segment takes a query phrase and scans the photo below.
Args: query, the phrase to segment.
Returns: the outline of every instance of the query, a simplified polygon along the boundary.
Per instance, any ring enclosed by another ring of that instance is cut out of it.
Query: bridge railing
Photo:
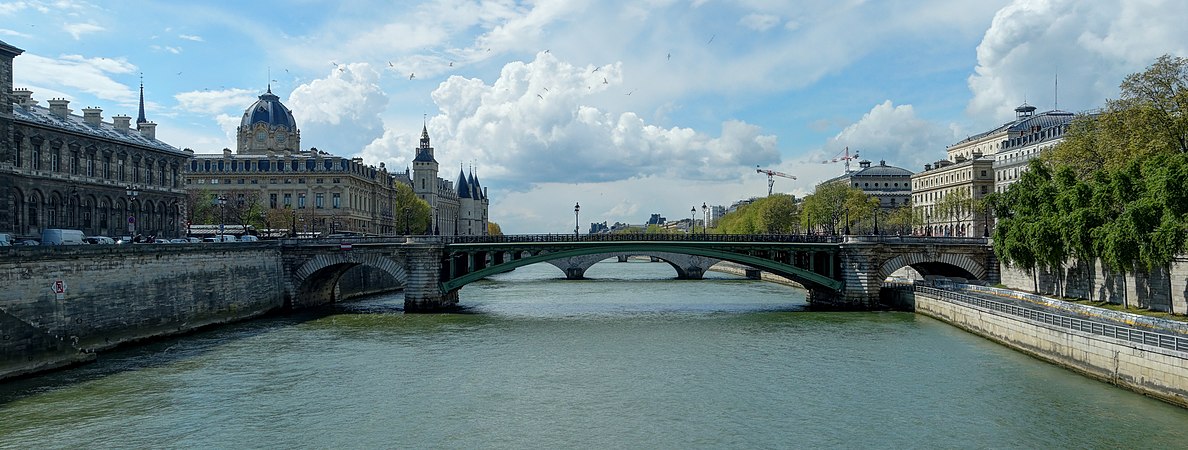
[[[583,235],[561,234],[536,234],[481,236],[438,236],[443,242],[453,244],[476,243],[508,243],[579,242],[632,242],[636,241],[665,242],[762,242],[789,243],[836,243],[842,241],[842,236],[815,235],[751,234],[689,234],[617,233],[615,234],[587,234]]]
[[[1028,319],[1066,329],[1147,345],[1188,353],[1188,337],[1143,330],[1125,326],[1109,324],[1051,313],[944,289],[918,284],[912,287],[917,292],[922,292],[945,301],[969,304],[1014,316]]]

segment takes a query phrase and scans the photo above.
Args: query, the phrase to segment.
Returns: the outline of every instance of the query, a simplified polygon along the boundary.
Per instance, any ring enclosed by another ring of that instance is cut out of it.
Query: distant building
[[[651,214],[651,216],[646,223],[645,226],[650,225],[662,225],[660,226],[666,225],[667,219],[659,214]]]
[[[162,237],[178,237],[182,235],[186,196],[183,187],[180,172],[191,154],[155,139],[156,124],[145,118],[143,84],[140,90],[140,109],[135,128],[131,127],[131,117],[120,115],[105,123],[100,108],[82,108],[83,116],[72,114],[67,98],[48,99],[48,107],[40,106],[29,89],[12,89],[13,60],[24,51],[0,41],[0,200],[0,232],[10,232],[21,238],[39,238],[42,230],[48,228],[80,229],[87,235],[123,236],[140,234]]]
[[[253,201],[268,209],[292,209],[296,216],[293,225],[298,232],[325,234],[346,232],[366,234],[448,234],[483,235],[487,233],[488,195],[473,174],[461,173],[456,185],[438,176],[438,169],[426,128],[422,131],[420,146],[416,148],[411,171],[389,172],[384,164],[366,165],[361,158],[346,158],[313,148],[300,150],[300,133],[292,113],[269,89],[244,111],[237,133],[237,150],[224,149],[221,154],[199,154],[190,162],[186,175],[186,188],[203,193],[213,201],[220,197],[240,207]],[[408,214],[405,206],[396,203],[396,182],[412,187],[417,196],[429,203],[433,216],[428,230],[396,230],[396,218]]]
[[[879,207],[883,209],[892,209],[910,204],[911,196],[911,178],[913,174],[910,170],[887,165],[885,161],[880,161],[880,165],[874,166],[868,159],[859,162],[860,169],[822,182],[821,185],[836,183],[844,184],[861,190],[865,193],[879,200]]]
[[[1057,110],[1051,110],[1040,114],[1023,116],[1008,128],[1006,138],[1000,143],[1000,148],[994,155],[993,169],[995,176],[994,192],[1003,192],[1018,179],[1021,174],[1026,171],[1029,161],[1062,142],[1075,116],[1073,113]],[[1034,107],[1025,104],[1029,112],[1034,111]]]

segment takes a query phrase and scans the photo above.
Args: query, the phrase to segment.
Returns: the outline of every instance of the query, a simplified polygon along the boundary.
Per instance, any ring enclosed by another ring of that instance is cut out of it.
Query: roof
[[[880,164],[862,168],[856,171],[847,173],[821,182],[820,184],[824,184],[857,178],[882,177],[889,177],[900,176],[910,178],[914,173],[909,170],[894,166],[886,165],[885,161],[880,161]]]
[[[71,114],[63,118],[51,112],[48,108],[36,105],[27,105],[13,104],[13,115],[16,120],[27,122],[71,132],[80,133],[140,146],[148,147],[168,152],[183,153],[179,149],[156,139],[148,138],[135,129],[120,130],[110,123],[100,122],[97,126],[86,123],[81,116]]]
[[[471,193],[471,189],[466,176],[464,172],[461,168],[456,187],[456,191],[458,194],[459,198],[472,198]]]
[[[267,92],[259,96],[259,99],[246,109],[241,120],[241,127],[247,127],[259,123],[265,123],[272,127],[284,127],[291,131],[297,129],[295,120],[290,110],[280,102],[279,97],[273,94],[269,87]]]

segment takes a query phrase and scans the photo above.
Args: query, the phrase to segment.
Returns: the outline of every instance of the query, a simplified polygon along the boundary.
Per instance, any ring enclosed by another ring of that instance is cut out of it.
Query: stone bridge
[[[374,267],[405,283],[405,310],[410,312],[447,310],[458,305],[458,291],[470,282],[527,265],[548,262],[560,268],[568,278],[581,278],[589,267],[601,260],[622,255],[650,255],[671,264],[680,278],[698,279],[714,263],[726,260],[776,274],[801,284],[808,292],[809,303],[820,306],[850,309],[876,308],[883,280],[901,267],[911,267],[923,274],[998,282],[998,263],[985,238],[870,236],[721,235],[585,235],[435,236],[400,238],[368,238],[334,242],[298,240],[280,242],[286,304],[295,306],[336,301],[335,286],[347,269],[361,264]]]

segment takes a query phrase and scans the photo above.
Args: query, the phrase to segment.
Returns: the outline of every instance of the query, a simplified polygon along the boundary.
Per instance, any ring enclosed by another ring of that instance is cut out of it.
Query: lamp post
[[[691,207],[691,219],[690,226],[687,232],[687,234],[693,234],[695,231],[695,222],[696,206]]]
[[[875,235],[879,235],[878,219],[880,208],[881,207],[876,207],[874,211],[874,233]]]
[[[409,236],[410,232],[410,214],[411,212],[410,207],[406,206],[403,208],[405,225],[404,234]]]
[[[222,241],[224,232],[225,224],[225,212],[226,198],[221,195],[216,198],[216,201],[220,209],[220,219],[219,234],[218,241]]]
[[[850,227],[849,210],[848,205],[845,210],[846,224],[844,228],[844,235],[849,235],[850,233]]]
[[[930,214],[926,214],[926,226],[925,235],[927,236],[931,236],[932,232],[930,222]]]
[[[126,194],[129,198],[127,206],[128,209],[127,214],[127,220],[129,235],[135,237],[135,223],[134,208],[132,205],[133,201],[135,200],[139,193],[136,187],[132,185],[128,185],[126,188]]]
[[[579,226],[580,221],[579,218],[580,204],[575,202],[574,212],[575,214],[575,237],[579,236],[580,224]]]
[[[308,230],[307,230],[304,217],[302,217],[298,218],[301,224],[302,234],[306,234]]]
[[[288,210],[291,220],[290,233],[290,237],[296,238],[298,235],[296,224],[296,215],[287,204],[285,209]]]
[[[702,207],[703,215],[703,235],[708,235],[708,207],[704,201]]]

